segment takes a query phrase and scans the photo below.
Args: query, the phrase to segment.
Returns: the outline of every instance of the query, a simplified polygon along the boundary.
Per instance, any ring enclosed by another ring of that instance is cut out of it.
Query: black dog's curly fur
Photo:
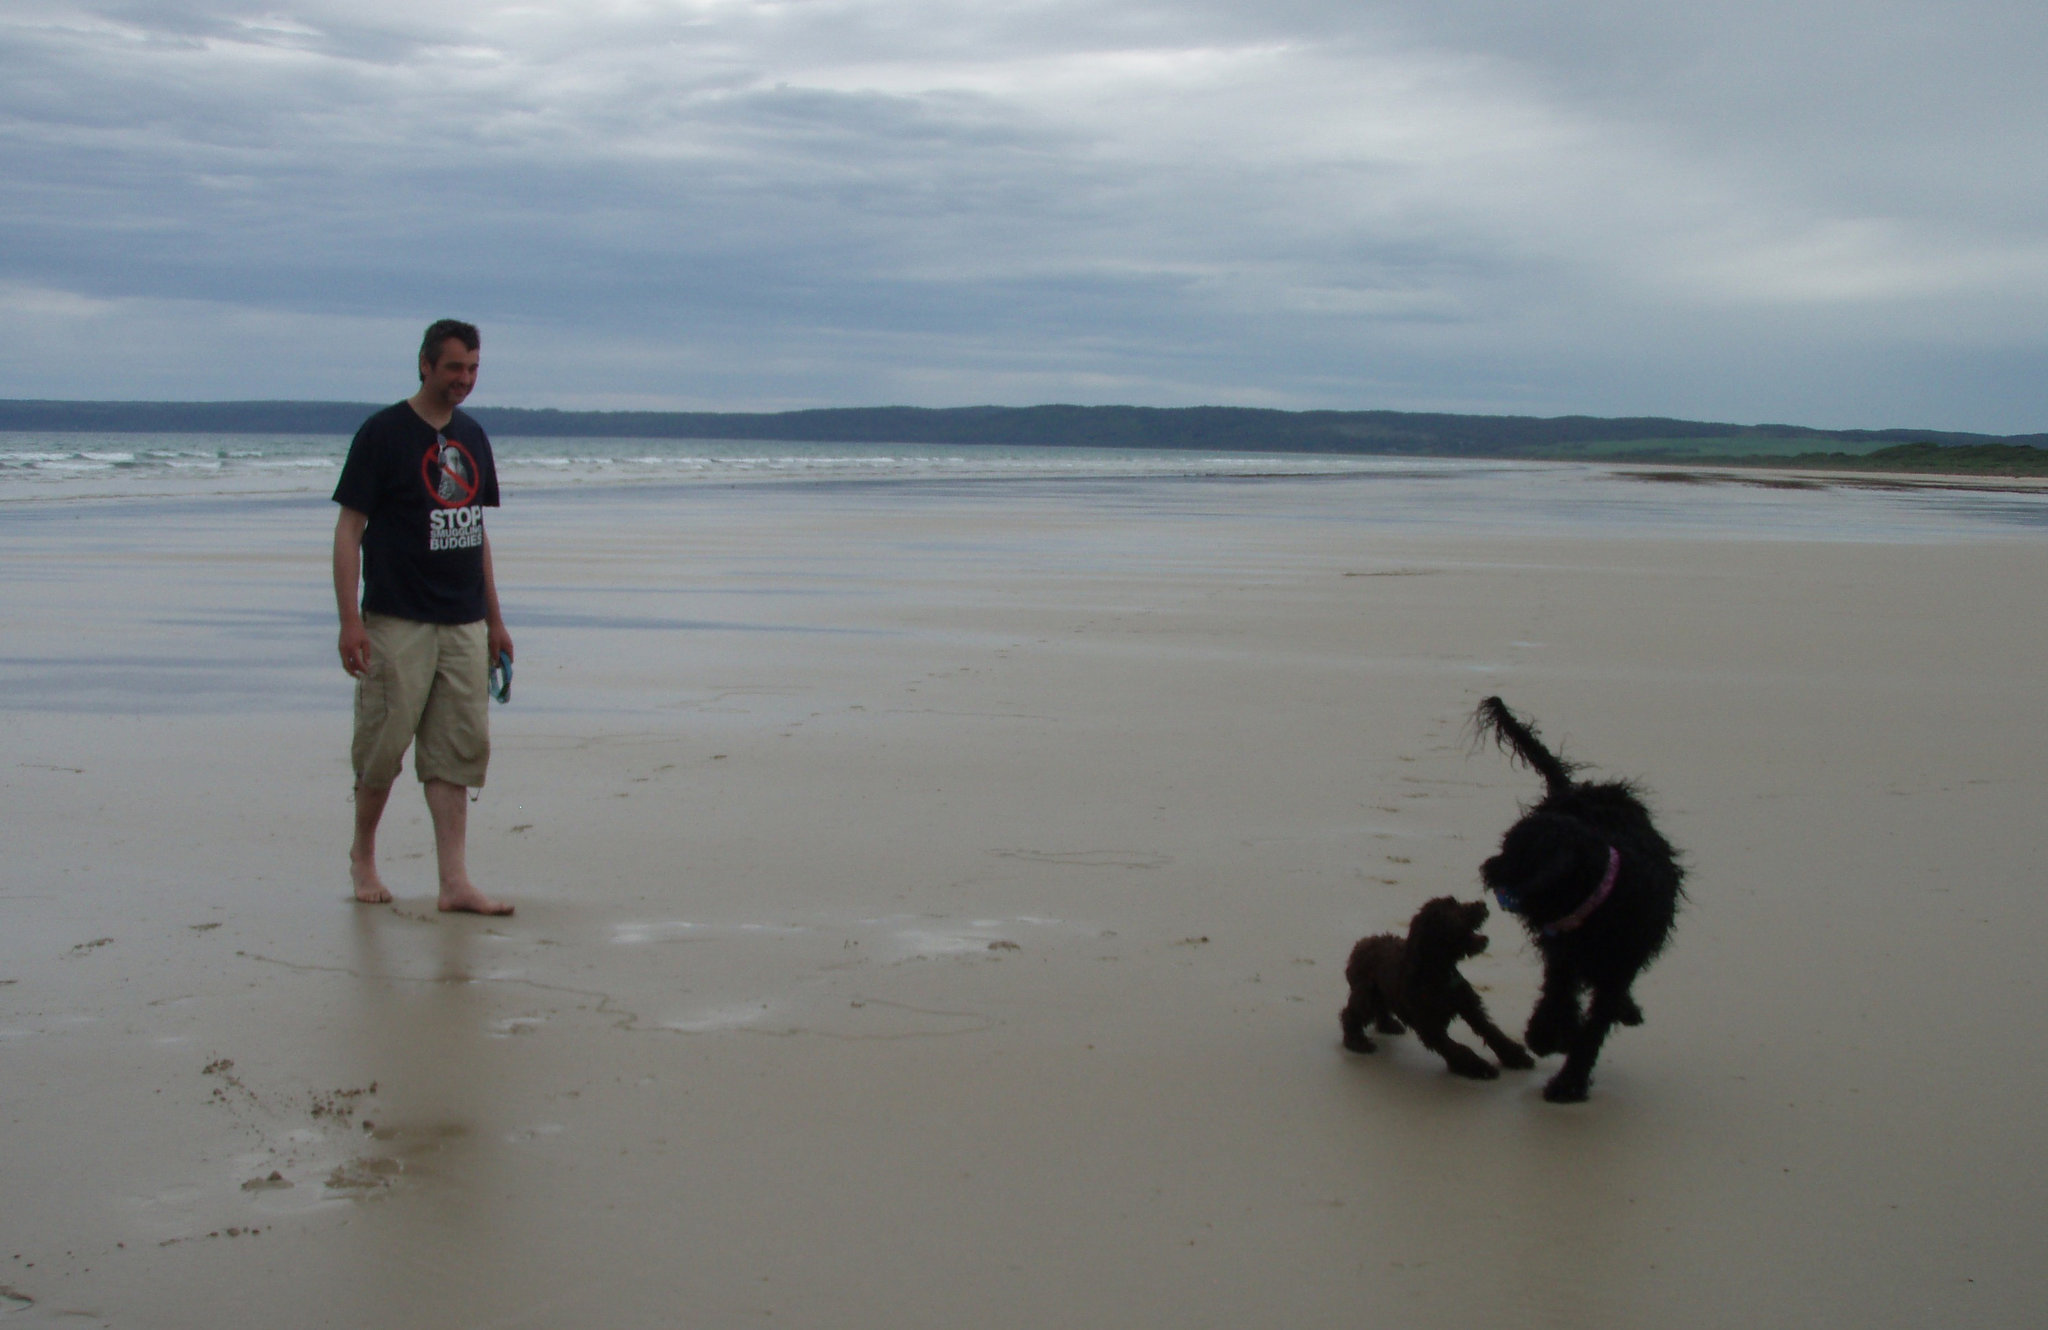
[[[1637,976],[1665,946],[1681,899],[1684,873],[1675,850],[1655,828],[1637,786],[1625,781],[1599,782],[1574,780],[1574,766],[1561,760],[1497,697],[1489,697],[1476,709],[1475,727],[1545,777],[1547,793],[1504,834],[1500,851],[1481,866],[1481,879],[1508,912],[1518,915],[1544,958],[1544,980],[1524,1036],[1529,1051],[1541,1055],[1564,1052],[1567,1060],[1543,1091],[1551,1102],[1577,1102],[1587,1097],[1592,1070],[1612,1025],[1639,1025],[1643,1017],[1629,990]],[[1571,918],[1596,894],[1608,870],[1611,851],[1618,856],[1616,877],[1609,895],[1574,925]],[[1591,994],[1582,1012],[1581,993]]]
[[[1498,1077],[1495,1066],[1448,1035],[1451,1020],[1462,1017],[1506,1068],[1527,1069],[1535,1064],[1523,1048],[1491,1022],[1476,991],[1457,971],[1459,961],[1483,953],[1489,942],[1478,930],[1489,914],[1483,900],[1466,903],[1444,896],[1427,903],[1413,916],[1407,938],[1387,933],[1362,939],[1355,945],[1345,972],[1352,994],[1340,1017],[1345,1048],[1366,1054],[1376,1049],[1365,1028],[1372,1023],[1381,1034],[1398,1034],[1411,1027],[1425,1047],[1442,1056],[1453,1073],[1479,1080]]]

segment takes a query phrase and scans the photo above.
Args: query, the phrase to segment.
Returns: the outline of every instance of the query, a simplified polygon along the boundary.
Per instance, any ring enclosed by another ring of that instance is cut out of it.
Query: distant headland
[[[2048,434],[2001,436],[1919,429],[1831,430],[1777,424],[1743,425],[1652,417],[1542,417],[1363,411],[1045,405],[1028,407],[834,408],[765,413],[604,411],[479,407],[471,412],[489,432],[509,437],[688,438],[722,440],[1087,447],[1734,464],[2048,476]],[[129,402],[0,399],[0,430],[62,432],[350,434],[380,404],[306,401]]]

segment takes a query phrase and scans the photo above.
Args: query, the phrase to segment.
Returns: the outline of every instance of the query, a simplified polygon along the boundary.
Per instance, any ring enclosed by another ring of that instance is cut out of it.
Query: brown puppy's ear
[[[1453,962],[1459,957],[1458,939],[1464,934],[1455,899],[1445,897],[1433,900],[1424,905],[1411,920],[1407,941],[1409,952],[1418,960],[1436,961],[1449,960]]]

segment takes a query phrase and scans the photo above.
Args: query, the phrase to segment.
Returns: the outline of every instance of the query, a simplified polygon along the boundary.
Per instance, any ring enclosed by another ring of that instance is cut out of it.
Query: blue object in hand
[[[513,672],[513,663],[509,652],[501,650],[490,668],[488,684],[491,695],[501,704],[509,702],[509,698]]]

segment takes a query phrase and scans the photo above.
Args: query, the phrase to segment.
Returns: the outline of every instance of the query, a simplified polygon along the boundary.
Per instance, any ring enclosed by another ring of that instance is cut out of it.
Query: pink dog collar
[[[1542,936],[1553,936],[1575,930],[1608,898],[1617,882],[1620,860],[1618,849],[1610,846],[1606,871],[1597,889],[1571,914],[1541,929]]]

